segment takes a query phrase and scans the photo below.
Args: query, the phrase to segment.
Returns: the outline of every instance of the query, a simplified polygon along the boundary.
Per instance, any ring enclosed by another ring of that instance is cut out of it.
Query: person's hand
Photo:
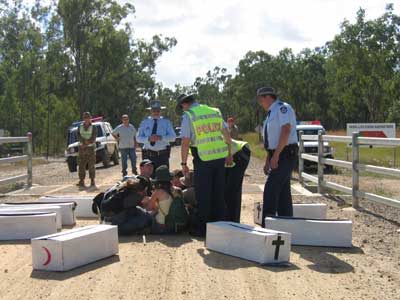
[[[233,161],[233,159],[232,155],[228,155],[230,156],[226,157],[225,161],[225,165],[229,166],[232,165]]]
[[[263,170],[264,170],[264,174],[267,175],[269,174],[270,166],[269,159],[267,158],[265,162]]]
[[[271,169],[275,169],[278,168],[279,155],[274,154],[271,159],[270,164]]]
[[[158,135],[152,135],[149,139],[150,142],[156,142],[161,140],[161,137]]]
[[[182,167],[182,171],[185,177],[189,174],[190,171],[188,166],[187,165],[183,165]]]

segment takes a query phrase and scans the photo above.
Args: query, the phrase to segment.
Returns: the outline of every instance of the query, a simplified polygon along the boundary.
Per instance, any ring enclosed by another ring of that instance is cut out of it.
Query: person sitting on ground
[[[123,235],[135,234],[136,233],[141,233],[146,230],[149,232],[152,224],[152,217],[144,210],[139,206],[142,202],[147,200],[146,192],[147,186],[147,180],[143,177],[138,176],[138,178],[131,178],[120,184],[115,192],[101,202],[101,214],[105,222],[118,226],[118,232]]]
[[[163,165],[158,168],[155,173],[155,178],[153,182],[155,188],[150,200],[142,203],[154,216],[154,222],[152,228],[152,233],[159,234],[177,232],[180,230],[179,226],[185,227],[187,222],[187,212],[183,202],[181,189],[173,186],[171,182],[172,177],[167,166]]]
[[[153,175],[154,169],[154,163],[150,160],[148,159],[144,159],[140,164],[140,176],[142,176],[150,180],[152,173]],[[149,180],[149,184],[147,188],[147,195],[150,196],[151,196],[153,188],[151,183]]]

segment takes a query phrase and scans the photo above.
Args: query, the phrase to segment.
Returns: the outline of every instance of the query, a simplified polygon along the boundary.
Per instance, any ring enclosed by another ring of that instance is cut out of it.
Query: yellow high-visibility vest
[[[83,124],[82,123],[79,127],[79,131],[82,138],[88,140],[92,137],[93,127],[92,123],[88,128],[86,131]],[[89,144],[88,146],[92,146],[95,144],[91,143],[93,144]]]
[[[199,157],[203,161],[208,161],[225,158],[228,156],[228,147],[223,138],[222,130],[223,126],[223,119],[219,110],[219,109],[210,107],[206,105],[201,105],[194,107],[185,112],[191,120],[194,129],[195,141],[193,146],[197,147]]]

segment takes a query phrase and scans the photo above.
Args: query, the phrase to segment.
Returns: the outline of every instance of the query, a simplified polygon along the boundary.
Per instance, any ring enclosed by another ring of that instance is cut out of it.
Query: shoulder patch
[[[284,114],[287,113],[288,110],[286,106],[284,106],[280,107],[281,114],[282,113]]]

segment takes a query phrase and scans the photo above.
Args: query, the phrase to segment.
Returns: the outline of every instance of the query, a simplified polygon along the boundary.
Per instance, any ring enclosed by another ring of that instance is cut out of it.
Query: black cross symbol
[[[281,245],[284,245],[285,242],[284,241],[280,235],[278,235],[277,240],[273,241],[272,240],[272,245],[276,246],[275,251],[275,253],[274,260],[278,260],[279,254],[279,250]]]

